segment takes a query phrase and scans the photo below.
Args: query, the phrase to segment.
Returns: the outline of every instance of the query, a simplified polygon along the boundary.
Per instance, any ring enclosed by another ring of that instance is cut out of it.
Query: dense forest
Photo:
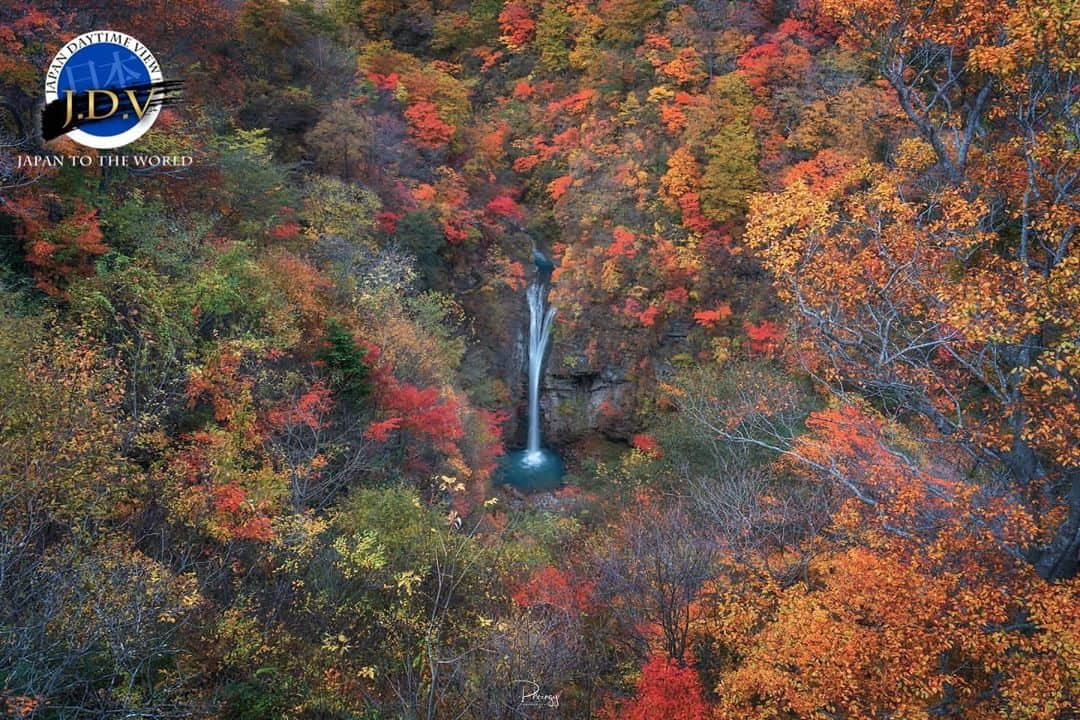
[[[1080,714],[1080,3],[1072,0],[92,0],[4,0],[0,23],[0,718],[395,719],[597,718],[611,720],[1068,720]],[[189,166],[55,167],[25,158],[94,152],[64,137],[44,143],[36,129],[46,66],[67,39],[106,27],[142,40],[184,92],[145,136],[117,153],[192,157]],[[500,458],[524,444],[524,341],[535,250],[552,258],[550,303],[558,308],[542,386],[544,440],[567,464],[563,485],[529,493],[500,482]]]

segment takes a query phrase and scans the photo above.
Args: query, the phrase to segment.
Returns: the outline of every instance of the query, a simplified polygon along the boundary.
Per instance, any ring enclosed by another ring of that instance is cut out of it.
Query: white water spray
[[[528,423],[527,454],[539,459],[541,446],[540,427],[539,388],[544,357],[550,338],[550,331],[558,308],[550,307],[545,310],[547,288],[541,273],[527,289],[526,293],[530,314],[528,353],[528,404]]]

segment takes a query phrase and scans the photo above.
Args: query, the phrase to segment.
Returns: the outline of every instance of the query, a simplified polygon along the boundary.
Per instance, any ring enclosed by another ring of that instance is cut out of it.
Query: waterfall
[[[556,314],[556,307],[546,307],[546,298],[554,264],[539,251],[533,248],[533,259],[538,272],[526,291],[526,298],[529,309],[529,325],[527,351],[528,371],[528,431],[526,448],[508,453],[500,461],[499,480],[526,492],[555,489],[562,484],[565,471],[564,463],[557,453],[541,446],[539,394],[543,363],[548,349],[553,321]]]
[[[540,273],[527,289],[526,294],[530,315],[528,350],[528,433],[526,450],[530,454],[539,453],[541,448],[540,427],[539,388],[544,358],[550,339],[551,326],[557,311],[556,307],[550,307],[545,310],[545,299],[547,292],[544,273]]]

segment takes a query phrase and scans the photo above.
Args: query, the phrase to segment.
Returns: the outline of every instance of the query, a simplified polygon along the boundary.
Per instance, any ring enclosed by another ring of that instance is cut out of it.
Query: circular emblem
[[[160,112],[161,104],[153,100],[154,86],[161,83],[163,78],[160,66],[149,49],[134,38],[121,32],[106,30],[85,33],[66,43],[58,52],[50,64],[46,74],[45,93],[47,105],[63,101],[60,114],[64,116],[64,128],[71,127],[64,134],[80,144],[97,149],[114,149],[135,141],[152,127]]]

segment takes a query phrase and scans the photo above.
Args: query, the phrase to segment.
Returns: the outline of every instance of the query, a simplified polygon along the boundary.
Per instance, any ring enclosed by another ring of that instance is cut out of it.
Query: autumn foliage
[[[710,708],[703,698],[704,690],[697,672],[691,667],[680,667],[672,660],[661,655],[653,655],[641,669],[641,675],[636,685],[636,696],[610,716],[632,720],[705,720],[711,716]]]
[[[1080,701],[1080,223],[1079,30],[1075,2],[817,0],[669,3],[652,0],[276,0],[78,3],[15,0],[0,7],[0,716],[16,718],[624,718],[628,720],[1074,720]],[[187,168],[28,166],[27,160],[95,151],[36,137],[44,68],[64,40],[102,26],[133,34],[184,87],[184,98],[123,154],[193,156]],[[543,442],[565,462],[565,485],[548,492],[502,485],[504,459],[525,437],[524,289],[542,276],[557,312],[541,384]]]

